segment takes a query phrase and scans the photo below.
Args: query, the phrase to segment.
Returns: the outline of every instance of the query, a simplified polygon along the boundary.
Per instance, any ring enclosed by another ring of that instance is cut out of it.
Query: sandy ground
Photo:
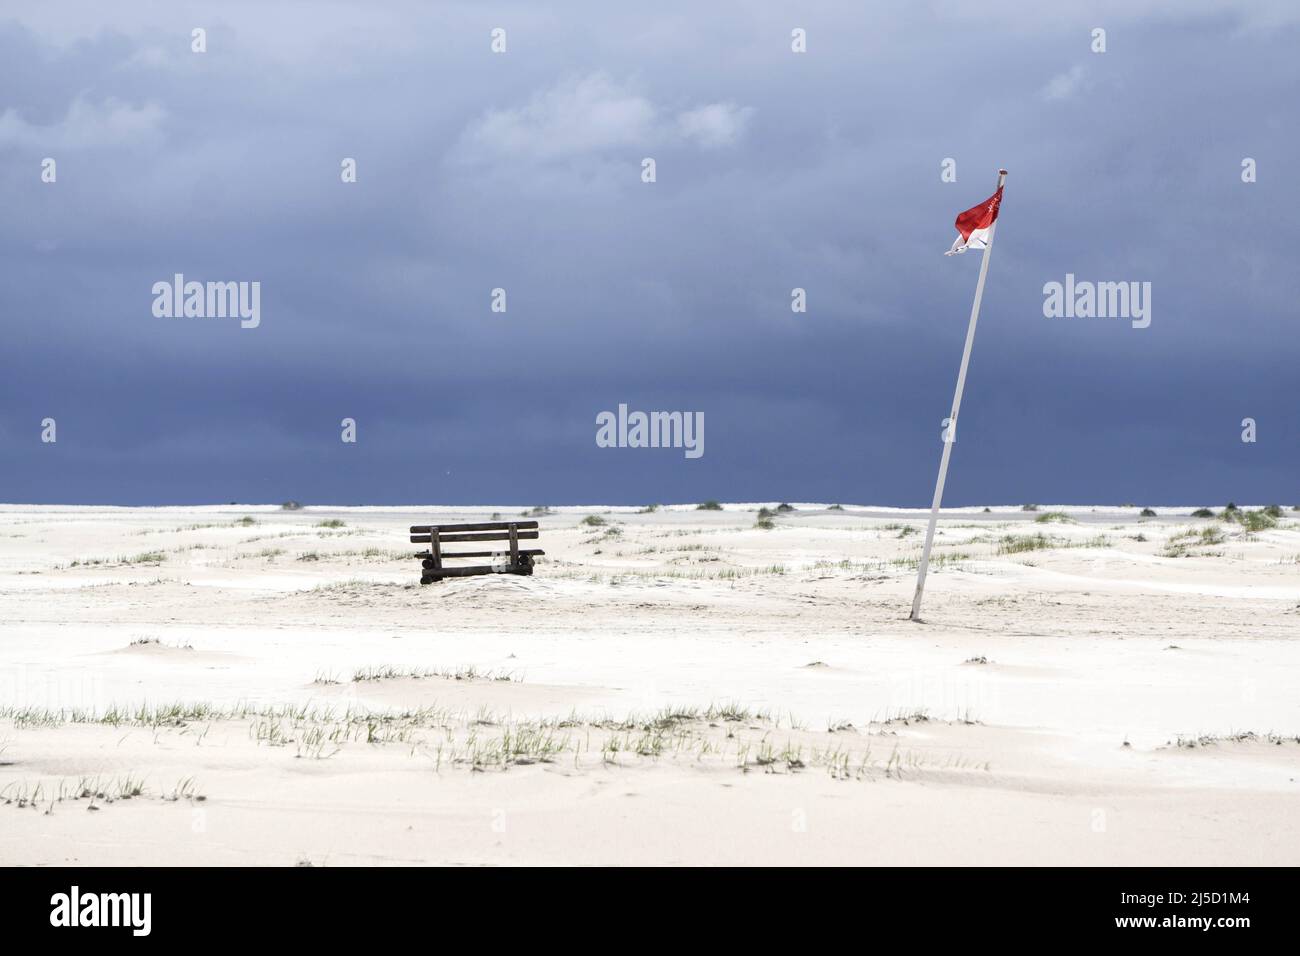
[[[522,508],[384,509],[225,507],[158,509],[0,507],[0,864],[361,864],[732,863],[1293,864],[1300,856],[1300,511],[1256,532],[1173,508],[1141,520],[1134,508],[963,509],[944,512],[922,625],[906,621],[924,517],[920,512],[798,505],[766,531],[755,527],[757,505],[730,505],[722,511],[569,508],[541,518],[543,558],[534,577],[491,576],[420,587],[407,525],[518,515]],[[1066,511],[1068,521],[1039,521],[1047,511]]]

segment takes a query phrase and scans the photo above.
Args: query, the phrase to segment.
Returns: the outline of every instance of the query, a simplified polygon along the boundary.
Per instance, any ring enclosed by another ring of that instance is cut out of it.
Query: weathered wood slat
[[[432,525],[418,525],[410,526],[409,532],[413,534],[419,533],[428,534],[432,527],[436,527],[443,531],[461,532],[507,530],[511,524],[515,525],[519,530],[536,529],[540,526],[536,520],[523,520],[519,521],[509,521],[474,523],[463,523]]]
[[[469,552],[443,553],[442,558],[474,558],[493,557],[499,555],[505,556],[509,552],[499,551],[476,551]],[[541,549],[519,549],[519,555],[544,556],[545,552]]]
[[[446,534],[439,529],[438,538],[442,543],[468,542],[509,541],[511,536],[509,532],[465,533]],[[431,537],[429,533],[422,534],[410,534],[410,543],[429,543]],[[517,535],[517,539],[539,539],[539,531],[520,531]]]
[[[442,559],[461,558],[489,558],[498,556],[505,557],[509,553],[502,551],[477,551],[471,552],[442,553]],[[544,556],[545,552],[540,549],[521,549],[517,552],[521,555],[534,556]],[[428,562],[432,560],[428,552],[420,552],[414,556],[425,561],[425,566],[429,566]]]
[[[471,566],[469,567],[446,567],[436,570],[427,570],[423,572],[422,579],[427,581],[436,580],[443,577],[462,577],[498,573],[495,569],[485,566]]]

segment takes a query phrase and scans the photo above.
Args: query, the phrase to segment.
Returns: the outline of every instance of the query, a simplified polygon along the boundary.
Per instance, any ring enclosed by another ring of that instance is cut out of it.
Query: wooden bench
[[[429,550],[414,555],[422,561],[421,584],[426,584],[446,578],[498,573],[529,575],[533,573],[534,556],[545,555],[541,549],[521,549],[518,541],[539,539],[538,521],[511,521],[410,526],[410,542],[430,544]],[[508,549],[445,552],[443,544],[509,541]],[[446,567],[443,561],[453,558],[494,558],[505,559],[492,564]]]

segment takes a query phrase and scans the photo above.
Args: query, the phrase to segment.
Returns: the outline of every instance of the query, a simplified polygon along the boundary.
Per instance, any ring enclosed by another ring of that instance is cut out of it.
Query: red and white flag
[[[998,214],[1004,188],[1000,187],[990,198],[958,215],[955,222],[959,235],[946,255],[962,254],[970,248],[981,249],[987,248],[989,235]]]

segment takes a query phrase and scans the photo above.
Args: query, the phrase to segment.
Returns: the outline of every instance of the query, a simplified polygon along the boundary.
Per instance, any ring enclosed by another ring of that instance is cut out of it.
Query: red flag
[[[1004,189],[1000,186],[990,198],[958,215],[955,221],[955,225],[960,234],[946,255],[964,253],[968,248],[983,249],[987,247],[989,233],[993,224],[996,221]]]

